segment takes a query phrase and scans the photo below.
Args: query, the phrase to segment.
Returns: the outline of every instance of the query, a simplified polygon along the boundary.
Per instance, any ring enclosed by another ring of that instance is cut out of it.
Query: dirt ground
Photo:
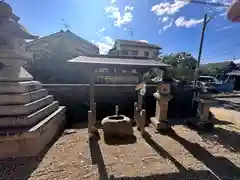
[[[218,115],[219,120],[216,123],[213,133],[205,133],[197,131],[181,125],[173,127],[174,132],[167,135],[163,135],[157,132],[151,126],[146,128],[148,136],[143,138],[138,131],[134,128],[135,139],[133,138],[126,141],[116,141],[109,145],[104,142],[102,130],[99,128],[100,140],[93,138],[88,142],[88,134],[86,128],[79,126],[75,132],[69,134],[65,133],[48,149],[43,152],[37,158],[28,158],[10,159],[1,161],[0,166],[1,174],[0,179],[13,180],[22,180],[26,179],[35,180],[94,180],[101,179],[106,180],[111,179],[115,180],[126,179],[134,180],[143,179],[155,180],[168,179],[198,179],[200,180],[209,179],[213,180],[218,179],[240,179],[240,132],[239,125],[235,122],[229,122],[234,119],[226,116],[230,113],[223,112],[224,118],[220,119],[222,115]],[[217,114],[221,114],[222,109],[212,109]],[[228,121],[223,120],[228,118]]]

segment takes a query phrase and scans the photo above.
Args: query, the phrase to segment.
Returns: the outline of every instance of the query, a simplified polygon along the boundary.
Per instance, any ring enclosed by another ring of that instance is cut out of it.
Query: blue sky
[[[183,1],[173,0],[164,1],[160,0],[6,0],[13,8],[14,13],[22,18],[20,22],[27,28],[30,33],[41,36],[45,36],[59,31],[65,28],[61,19],[65,20],[69,24],[70,30],[83,38],[99,46],[101,53],[106,53],[113,45],[115,39],[119,38],[133,40],[144,40],[150,43],[161,45],[163,54],[173,53],[182,51],[191,52],[196,58],[198,50],[204,12],[214,16],[213,20],[208,25],[204,42],[203,57],[203,63],[230,60],[234,58],[240,58],[240,24],[233,23],[228,21],[225,16],[226,9],[188,3]],[[223,0],[220,2],[229,3],[232,0]],[[217,0],[209,0],[212,1],[219,1]]]

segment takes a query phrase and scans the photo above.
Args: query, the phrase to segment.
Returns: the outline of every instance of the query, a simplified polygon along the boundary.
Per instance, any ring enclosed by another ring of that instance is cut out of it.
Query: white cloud
[[[223,12],[225,13],[221,13],[220,16],[226,16],[227,12]]]
[[[98,36],[100,40],[97,42],[93,41],[91,41],[99,47],[100,53],[101,54],[107,54],[109,50],[113,48],[114,42],[114,40],[109,36],[105,36],[101,35],[101,34],[100,30],[99,32],[96,32],[96,33]]]
[[[126,5],[128,6],[125,6],[124,10],[125,12],[129,11],[133,11],[134,7],[132,6]]]
[[[226,27],[222,27],[218,29],[215,30],[217,31],[221,31],[232,28],[232,26],[224,26]]]
[[[126,24],[132,21],[133,17],[132,12],[134,9],[134,7],[129,5],[125,6],[123,14],[120,13],[119,8],[115,7],[114,5],[110,5],[110,6],[105,7],[105,11],[108,15],[109,18],[113,19],[114,23],[114,26],[120,27],[122,24]]]
[[[169,18],[166,16],[165,16],[160,20],[163,22],[167,22]]]
[[[138,40],[139,42],[148,43],[148,41],[146,40]]]
[[[179,27],[184,27],[189,28],[194,26],[198,24],[203,22],[203,19],[199,19],[197,20],[198,19],[193,19],[185,20],[185,17],[181,16],[175,21],[176,26]]]
[[[101,32],[102,32],[106,30],[106,28],[102,28],[98,31]]]
[[[179,11],[179,9],[183,8],[183,7],[189,3],[190,2],[176,0],[172,3],[168,2],[162,2],[159,4],[152,6],[152,7],[151,11],[155,13],[158,16],[167,15],[165,14],[172,15]]]
[[[170,24],[166,25],[163,27],[163,31],[164,31],[171,27],[173,23],[173,20],[171,20]]]
[[[161,28],[159,31],[158,29],[158,33],[161,34],[162,32]]]
[[[116,3],[116,0],[111,0],[110,4],[111,2],[111,4]]]

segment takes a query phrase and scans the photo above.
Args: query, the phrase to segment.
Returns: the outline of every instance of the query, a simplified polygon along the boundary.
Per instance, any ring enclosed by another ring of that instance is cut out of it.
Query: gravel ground
[[[220,121],[219,125],[215,126],[214,132],[210,134],[200,133],[194,130],[180,125],[172,127],[175,131],[167,135],[158,134],[151,126],[146,128],[148,136],[143,138],[138,131],[134,129],[136,139],[132,138],[127,141],[112,141],[113,145],[109,145],[104,142],[102,130],[99,128],[100,140],[94,137],[88,143],[88,134],[86,128],[76,129],[75,132],[63,134],[50,148],[41,153],[38,157],[32,158],[25,158],[2,160],[0,164],[1,175],[0,180],[4,179],[9,180],[22,180],[26,179],[35,180],[84,180],[111,179],[115,180],[126,179],[135,180],[140,179],[170,179],[197,179],[201,180],[206,179],[240,179],[240,146],[239,129],[231,123]]]

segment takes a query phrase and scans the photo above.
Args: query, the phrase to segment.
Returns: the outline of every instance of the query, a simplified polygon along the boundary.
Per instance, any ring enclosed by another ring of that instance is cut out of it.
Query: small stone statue
[[[25,43],[25,39],[36,39],[39,37],[35,36],[34,36],[28,33],[24,27],[17,22],[21,19],[20,18],[13,14],[12,9],[8,4],[2,1],[0,1],[0,46],[4,46],[9,48],[20,49],[18,48],[23,49],[23,47]]]

